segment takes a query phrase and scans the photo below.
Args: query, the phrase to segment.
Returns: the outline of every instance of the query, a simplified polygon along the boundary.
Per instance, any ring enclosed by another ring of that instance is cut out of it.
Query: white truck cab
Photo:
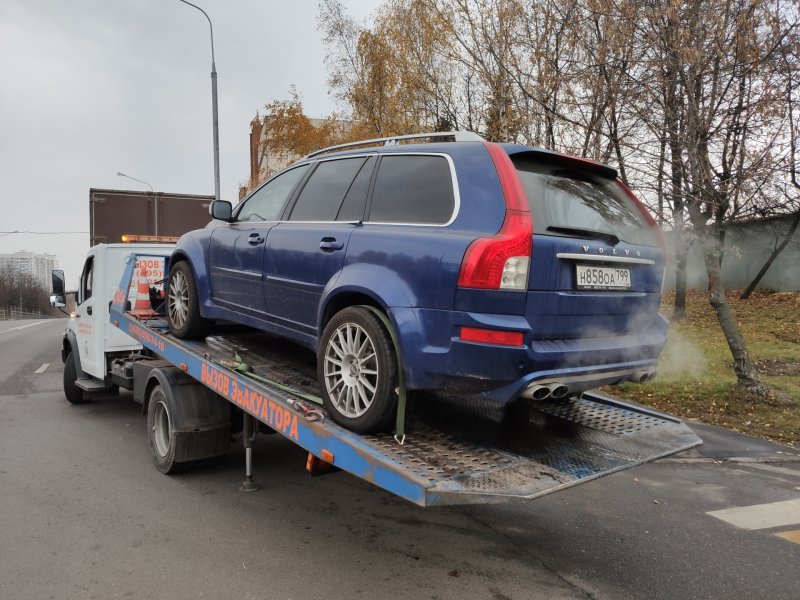
[[[62,345],[62,358],[65,364],[64,376],[65,393],[70,401],[76,403],[84,401],[84,392],[97,391],[110,388],[112,384],[109,374],[110,361],[114,357],[141,349],[141,345],[112,325],[109,320],[109,307],[119,284],[128,259],[132,253],[152,255],[152,259],[144,259],[144,264],[137,266],[128,297],[132,304],[136,303],[139,283],[145,282],[149,286],[158,286],[165,277],[164,269],[165,261],[174,248],[174,244],[98,244],[88,251],[81,276],[76,301],[77,305],[68,322]],[[54,306],[64,306],[63,291],[54,289],[55,296],[51,299]]]

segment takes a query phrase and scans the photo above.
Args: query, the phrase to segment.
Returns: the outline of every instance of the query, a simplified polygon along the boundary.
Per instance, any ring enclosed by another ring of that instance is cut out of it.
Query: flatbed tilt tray
[[[111,323],[141,343],[149,351],[320,459],[421,506],[492,502],[535,498],[664,457],[701,444],[701,440],[678,418],[594,392],[569,400],[530,401],[499,407],[477,398],[456,398],[441,394],[417,398],[407,419],[405,442],[401,446],[392,434],[359,435],[342,428],[327,418],[311,420],[325,410],[295,394],[317,394],[313,355],[292,343],[255,331],[223,326],[203,341],[182,341],[170,335],[162,315],[144,319],[125,310],[136,257],[132,255],[110,310]],[[255,380],[229,366],[235,356],[270,383]]]

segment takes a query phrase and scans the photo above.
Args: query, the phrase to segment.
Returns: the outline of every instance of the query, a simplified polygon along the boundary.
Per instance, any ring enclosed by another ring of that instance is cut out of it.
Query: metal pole
[[[200,7],[185,0],[178,0],[185,4],[197,9],[205,16],[209,24],[210,29],[211,43],[212,69],[211,73],[212,85],[212,104],[213,138],[214,168],[215,188],[215,200],[220,200],[220,182],[219,157],[218,109],[217,94],[217,74],[215,64],[214,44],[213,35],[213,25],[207,13]]]
[[[212,70],[211,74],[212,84],[212,104],[213,126],[213,141],[214,163],[215,191],[215,200],[220,200],[220,176],[219,153],[218,109],[217,88],[217,75],[212,53]]]
[[[252,448],[255,435],[255,420],[247,413],[243,413],[243,444],[245,449],[246,461],[245,468],[246,472],[244,481],[239,489],[243,492],[252,492],[258,490],[259,486],[254,481],[252,473]]]

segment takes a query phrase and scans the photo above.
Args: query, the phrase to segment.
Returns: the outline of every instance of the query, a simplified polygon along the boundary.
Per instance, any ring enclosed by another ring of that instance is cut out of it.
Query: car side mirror
[[[229,201],[217,200],[211,203],[211,214],[214,219],[220,220],[228,222],[232,221],[232,205]]]
[[[64,307],[66,306],[65,299],[63,295],[50,295],[50,306],[58,308]]]
[[[65,278],[63,270],[52,270],[52,292],[55,296],[59,296],[63,297],[65,294]]]

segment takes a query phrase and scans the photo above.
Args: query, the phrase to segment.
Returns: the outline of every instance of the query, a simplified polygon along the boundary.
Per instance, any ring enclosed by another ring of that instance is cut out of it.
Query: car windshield
[[[621,240],[632,244],[658,245],[656,234],[635,204],[613,180],[595,176],[582,170],[559,165],[545,164],[526,158],[513,159],[527,196],[534,223],[534,233],[539,234],[602,239],[614,243]]]

